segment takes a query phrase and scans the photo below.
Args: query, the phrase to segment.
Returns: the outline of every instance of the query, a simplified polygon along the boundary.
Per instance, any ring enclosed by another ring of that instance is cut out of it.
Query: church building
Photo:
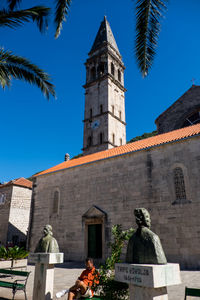
[[[200,168],[200,86],[194,85],[169,108],[156,119],[158,135],[142,140],[126,144],[126,137],[124,71],[124,64],[108,21],[105,17],[101,24],[85,65],[86,70],[84,125],[83,156],[76,159],[67,160],[34,176],[29,237],[29,247],[32,252],[40,236],[42,227],[47,224],[51,224],[61,250],[65,255],[65,260],[83,260],[87,255],[99,260],[105,260],[109,252],[109,243],[111,239],[111,229],[114,224],[122,224],[123,229],[136,228],[133,212],[136,207],[144,207],[150,212],[152,221],[152,230],[160,236],[168,262],[178,262],[185,268],[200,269],[199,245],[200,241],[200,187],[199,182]]]

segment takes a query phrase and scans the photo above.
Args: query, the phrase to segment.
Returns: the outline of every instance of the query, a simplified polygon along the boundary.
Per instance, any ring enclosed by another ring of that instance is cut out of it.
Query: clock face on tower
[[[100,123],[100,121],[98,120],[96,120],[92,122],[91,127],[93,129],[97,129],[99,127]]]

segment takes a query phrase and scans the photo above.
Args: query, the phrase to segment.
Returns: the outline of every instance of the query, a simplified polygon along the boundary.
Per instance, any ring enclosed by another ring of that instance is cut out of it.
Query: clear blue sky
[[[20,177],[28,177],[37,172],[46,169],[63,161],[65,153],[69,153],[71,157],[81,152],[83,136],[84,92],[82,86],[85,82],[85,69],[84,64],[104,15],[106,15],[110,24],[126,67],[125,74],[126,104],[127,140],[146,132],[150,132],[156,129],[154,122],[157,116],[161,113],[190,87],[192,78],[196,79],[195,83],[200,85],[200,40],[199,36],[200,28],[200,0],[182,0],[170,1],[167,14],[162,23],[162,29],[154,65],[148,77],[143,79],[137,67],[134,55],[135,24],[134,9],[134,1],[104,0],[74,0],[70,12],[69,17],[58,40],[54,40],[53,28],[50,24],[48,33],[42,36],[34,24],[28,24],[17,30],[1,29],[1,45],[19,55],[25,56],[45,70],[51,75],[56,88],[57,100],[51,98],[49,102],[45,99],[38,88],[19,81],[13,81],[11,89],[0,90],[1,114],[0,181],[1,182]],[[29,1],[24,1],[32,6],[37,1]],[[48,0],[38,1],[37,2],[47,4]]]

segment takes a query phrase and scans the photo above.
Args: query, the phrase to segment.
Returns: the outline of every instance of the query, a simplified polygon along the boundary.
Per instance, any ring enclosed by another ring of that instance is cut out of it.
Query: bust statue
[[[58,244],[56,240],[53,236],[52,227],[51,225],[45,225],[43,231],[44,236],[40,239],[36,247],[34,252],[37,253],[59,253],[59,248]]]
[[[134,210],[134,213],[138,227],[136,231],[129,240],[127,249],[126,258],[126,263],[145,264],[166,264],[167,262],[160,240],[158,236],[150,230],[151,223],[150,216],[149,212],[144,208],[138,208]]]

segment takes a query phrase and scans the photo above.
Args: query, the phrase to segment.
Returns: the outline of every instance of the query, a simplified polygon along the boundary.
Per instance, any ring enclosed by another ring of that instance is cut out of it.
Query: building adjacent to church
[[[29,223],[30,211],[32,192],[32,182],[24,178],[17,178],[19,179],[12,180],[6,183],[0,185],[0,218],[1,222],[0,233],[0,242],[4,245],[8,244],[26,246],[26,240],[28,229]]]
[[[199,184],[200,166],[200,131],[198,102],[200,106],[200,86],[192,86],[185,95],[178,100],[163,114],[156,121],[158,131],[163,133],[146,139],[126,144],[124,89],[124,66],[115,40],[108,21],[104,18],[86,63],[85,106],[83,156],[79,158],[65,161],[60,164],[38,174],[34,178],[34,186],[32,202],[29,241],[30,250],[33,250],[41,234],[41,228],[48,223],[52,225],[61,250],[65,253],[65,260],[82,260],[87,256],[104,260],[109,252],[108,244],[111,239],[111,229],[114,224],[122,224],[124,229],[136,227],[133,212],[136,207],[144,207],[150,211],[152,222],[152,230],[160,236],[167,258],[169,262],[179,262],[183,268],[200,268],[199,244],[200,240],[200,188]],[[192,126],[187,126],[185,119],[190,120]]]

